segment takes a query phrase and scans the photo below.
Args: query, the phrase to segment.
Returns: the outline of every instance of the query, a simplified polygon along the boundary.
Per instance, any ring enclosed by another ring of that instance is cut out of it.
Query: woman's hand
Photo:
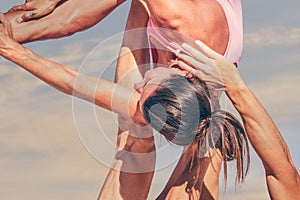
[[[203,43],[197,40],[195,43],[197,47],[197,49],[185,43],[182,44],[182,48],[191,55],[188,55],[180,52],[176,55],[179,59],[177,63],[180,68],[189,72],[199,79],[206,81],[207,85],[216,89],[220,89],[233,87],[243,83],[243,82],[237,70],[235,65],[223,56],[214,51],[207,46]]]
[[[15,6],[10,9],[9,12],[20,11],[27,11],[24,13],[19,17],[18,16],[17,22],[21,23],[32,19],[36,19],[42,17],[51,13],[55,9],[57,5],[61,0],[26,0],[26,3],[25,3],[21,5]]]
[[[3,13],[0,13],[0,55],[6,57],[10,50],[16,50],[18,45],[20,46],[19,44],[12,39],[13,38],[13,34],[11,25],[9,21],[6,18]]]
[[[5,17],[3,13],[0,13],[0,17],[1,29],[0,27],[1,33],[1,39],[3,35],[3,34],[8,36],[9,37],[13,38],[11,37],[13,36],[12,32],[12,28],[10,23]]]

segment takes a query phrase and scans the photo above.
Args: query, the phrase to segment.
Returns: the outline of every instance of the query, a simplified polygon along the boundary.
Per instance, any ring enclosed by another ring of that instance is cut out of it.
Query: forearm
[[[97,23],[107,16],[112,10],[125,1],[126,0],[88,0],[83,3],[81,0],[69,0],[64,3],[58,7],[50,14],[38,20],[34,20],[24,23],[17,23],[17,17],[20,16],[20,12],[6,13],[6,17],[11,21],[14,35],[14,39],[20,42],[29,42],[39,40],[51,39],[63,37],[71,35],[79,31],[85,30],[89,28]]]
[[[229,90],[227,90],[227,94],[240,114],[243,120],[248,137],[254,148],[263,162],[267,173],[277,176],[278,174],[282,175],[283,172],[290,171],[294,171],[295,169],[291,159],[289,151],[287,146],[279,131],[275,125],[271,118],[257,99],[253,94],[246,86],[245,84],[241,83],[235,86]]]
[[[139,94],[135,93],[134,91],[127,88],[106,80],[81,74],[71,69],[43,58],[39,56],[15,42],[11,42],[9,46],[5,49],[1,49],[1,55],[11,61],[20,66],[41,80],[64,93],[78,97],[100,106],[104,108],[125,116],[131,117],[136,111]]]
[[[31,51],[29,49],[25,48],[17,43],[12,43],[11,47],[1,51],[2,56],[20,66],[37,77],[42,80],[61,91],[68,94],[72,94],[73,88],[72,89],[77,73],[72,70],[55,63],[49,61],[35,54]]]

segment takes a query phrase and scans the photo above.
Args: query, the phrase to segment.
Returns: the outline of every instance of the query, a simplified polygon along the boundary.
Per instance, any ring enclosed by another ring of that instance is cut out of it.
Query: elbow
[[[164,31],[165,34],[168,35],[169,38],[175,41],[180,42],[184,41],[184,38],[181,36],[185,35],[191,37],[191,35],[190,35],[184,20],[181,15],[174,13],[170,13],[172,14],[164,15],[165,16],[158,15],[158,16],[154,18],[154,20],[158,27],[162,27],[166,29],[172,30],[171,32],[167,31]]]
[[[179,12],[178,9],[176,7],[174,8],[171,6],[165,7],[167,8],[157,9],[157,7],[151,6],[149,5],[151,15],[154,20],[155,23],[160,27],[166,28],[168,29],[177,30],[182,28],[184,18],[183,17],[181,10]]]
[[[267,170],[266,168],[266,179],[268,184],[271,185],[276,184],[274,183],[279,182],[284,183],[284,185],[290,188],[300,188],[300,179],[299,174],[297,170],[294,166],[288,165],[286,166],[281,168],[281,170],[276,170],[276,172],[273,170]]]
[[[182,28],[182,21],[178,15],[174,14],[170,15],[158,16],[156,18],[156,22],[158,26],[177,31],[180,31]]]

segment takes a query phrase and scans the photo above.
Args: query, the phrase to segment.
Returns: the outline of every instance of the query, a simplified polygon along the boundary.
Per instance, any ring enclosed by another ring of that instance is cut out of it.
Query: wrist
[[[240,105],[244,104],[244,102],[248,100],[250,90],[249,89],[243,82],[242,83],[236,84],[233,86],[229,88],[226,87],[225,90],[227,95],[234,105],[236,107]]]
[[[232,93],[244,90],[246,87],[247,89],[247,87],[244,82],[240,79],[232,79],[231,78],[230,83],[226,83],[225,86],[225,91],[229,93]]]
[[[26,60],[26,58],[30,52],[30,51],[24,48],[23,46],[16,42],[12,40],[5,47],[1,47],[0,51],[2,56],[11,61],[17,64],[22,64],[20,63]]]

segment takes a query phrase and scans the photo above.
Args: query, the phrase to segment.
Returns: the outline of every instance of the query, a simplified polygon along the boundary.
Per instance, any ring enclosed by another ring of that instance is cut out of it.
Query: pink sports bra
[[[222,7],[226,16],[228,26],[229,30],[229,38],[228,43],[225,54],[223,55],[226,57],[234,63],[238,63],[240,59],[242,53],[243,45],[243,26],[242,7],[241,0],[217,0],[217,1]]]
[[[229,38],[227,47],[224,56],[226,57],[234,63],[238,63],[240,59],[242,53],[243,43],[243,30],[242,11],[241,0],[216,0],[222,7],[224,11],[226,17],[229,30]],[[151,49],[151,43],[149,39],[151,37],[155,38],[159,42],[165,47],[174,53],[179,50],[182,50],[181,46],[176,43],[171,41],[163,35],[161,33],[151,17],[149,17],[147,27],[147,31],[149,46]],[[153,61],[157,60],[157,55],[155,55],[155,51],[150,51],[150,55]]]

